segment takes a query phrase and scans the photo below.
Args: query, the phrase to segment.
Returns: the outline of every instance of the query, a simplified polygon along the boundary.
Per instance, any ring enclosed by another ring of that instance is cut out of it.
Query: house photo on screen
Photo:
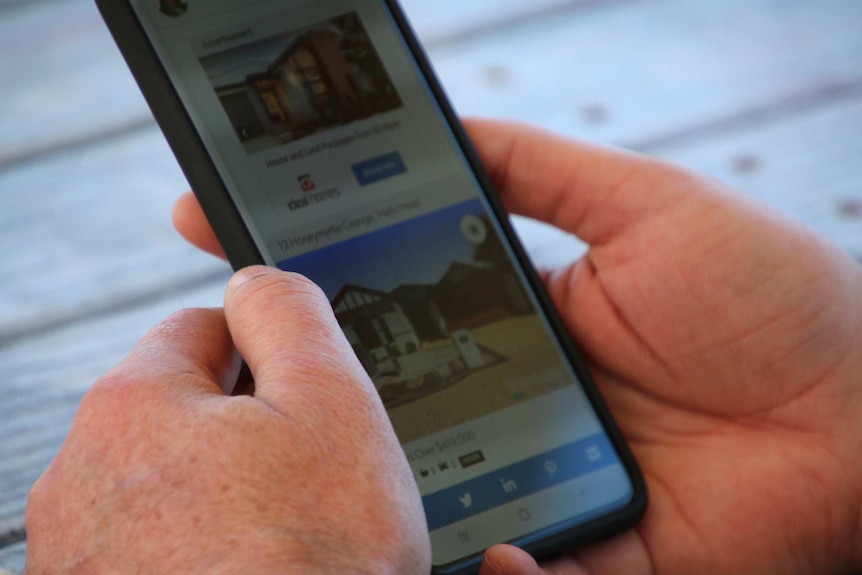
[[[293,142],[320,131],[343,125],[400,108],[402,101],[358,14],[354,12],[329,19],[300,29],[252,42],[204,57],[200,61],[237,135],[250,154]]]
[[[278,267],[305,275],[317,283],[327,295],[347,339],[378,390],[402,443],[479,417],[544,394],[572,382],[496,232],[478,200],[471,200],[280,263]]]

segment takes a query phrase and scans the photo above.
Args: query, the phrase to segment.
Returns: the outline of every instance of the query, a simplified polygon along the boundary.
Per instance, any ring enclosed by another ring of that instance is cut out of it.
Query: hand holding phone
[[[422,508],[409,467],[397,454],[399,446],[374,388],[341,333],[323,294],[306,279],[263,267],[249,267],[236,275],[225,292],[225,309],[182,310],[154,328],[121,364],[94,385],[84,398],[62,450],[29,495],[27,514],[28,546],[27,573],[59,575],[99,574],[122,575],[206,574],[297,575],[340,573],[373,573],[377,575],[426,575],[431,556]],[[241,365],[238,349],[255,379],[255,397],[232,397]],[[314,339],[302,335],[314,330]]]
[[[128,0],[98,3],[198,197],[231,263],[237,268],[262,263],[308,276],[323,289],[355,354],[375,384],[422,493],[437,573],[475,573],[483,551],[497,542],[512,542],[540,554],[614,533],[633,524],[645,509],[645,487],[635,464],[510,225],[490,183],[395,2],[379,0],[277,0],[162,3]]]

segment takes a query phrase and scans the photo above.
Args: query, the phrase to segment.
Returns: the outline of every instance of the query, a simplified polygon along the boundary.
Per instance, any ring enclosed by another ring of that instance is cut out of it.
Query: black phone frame
[[[642,473],[622,434],[580,354],[576,349],[543,283],[510,223],[508,215],[480,158],[450,103],[425,52],[397,0],[382,0],[386,5],[470,166],[516,259],[553,331],[631,480],[633,492],[630,502],[623,508],[573,527],[550,533],[555,527],[543,529],[510,542],[523,548],[537,558],[548,557],[566,549],[582,546],[620,533],[635,526],[645,514],[648,502],[647,487]],[[236,269],[264,263],[264,259],[242,219],[240,213],[157,54],[128,0],[94,0],[130,70],[213,229],[232,267]],[[450,564],[431,568],[434,575],[470,575],[476,573],[483,556],[479,553]]]

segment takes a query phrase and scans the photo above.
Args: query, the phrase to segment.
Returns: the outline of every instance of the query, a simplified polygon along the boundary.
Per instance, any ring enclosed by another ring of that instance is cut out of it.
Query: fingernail
[[[228,285],[228,289],[236,289],[248,281],[257,277],[279,273],[279,270],[270,267],[262,266],[250,266],[240,270],[234,274]]]

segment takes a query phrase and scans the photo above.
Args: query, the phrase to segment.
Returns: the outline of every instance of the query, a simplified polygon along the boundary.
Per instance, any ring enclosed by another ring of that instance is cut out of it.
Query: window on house
[[[331,105],[330,89],[319,61],[315,54],[307,46],[300,46],[294,52],[290,59],[290,67],[301,78],[307,94],[313,105],[320,113],[325,114],[329,112]]]

